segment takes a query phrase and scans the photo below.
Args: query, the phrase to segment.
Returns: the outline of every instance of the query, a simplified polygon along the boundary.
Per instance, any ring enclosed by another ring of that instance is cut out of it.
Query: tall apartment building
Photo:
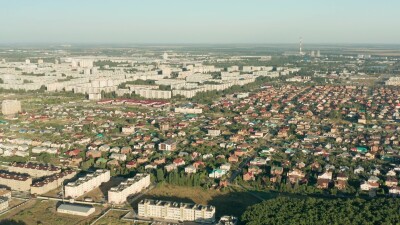
[[[127,180],[121,183],[116,187],[112,187],[108,192],[108,202],[114,204],[121,204],[125,202],[126,202],[128,196],[138,193],[145,188],[149,187],[151,183],[149,174],[136,174],[135,177],[127,179]]]
[[[61,186],[64,181],[70,179],[72,179],[76,174],[76,172],[72,170],[68,170],[63,172],[55,174],[49,177],[47,177],[43,180],[39,181],[36,182],[31,185],[31,194],[35,194],[38,195],[43,194],[55,189],[60,186]]]
[[[9,165],[8,169],[10,172],[23,173],[28,174],[33,177],[39,177],[50,176],[54,174],[59,173],[61,172],[61,168],[50,165],[46,165],[33,163],[20,163],[16,162]]]
[[[171,91],[157,90],[153,90],[141,89],[136,91],[135,90],[135,94],[137,94],[143,97],[148,98],[165,99],[170,99],[172,97],[172,93]]]
[[[88,68],[86,67],[92,68],[93,66],[93,62],[94,61],[90,60],[83,59],[79,61],[79,67],[83,67]]]
[[[0,211],[2,211],[8,208],[9,206],[9,201],[11,198],[11,191],[4,188],[1,188],[0,191]]]
[[[12,189],[12,190],[21,191],[29,191],[32,183],[32,179],[27,175],[9,172],[7,171],[0,171],[0,185],[4,185]]]
[[[4,198],[0,198],[0,211],[6,210],[9,206],[9,199]]]
[[[16,100],[3,100],[2,105],[2,114],[5,115],[9,115],[18,114],[16,113],[21,112],[21,105],[20,101]]]
[[[76,198],[98,187],[104,182],[108,182],[110,179],[110,171],[108,170],[104,170],[98,169],[100,170],[96,170],[96,172],[85,175],[87,176],[82,177],[77,180],[73,182],[70,182],[64,187],[65,197]]]
[[[165,201],[157,200],[145,199],[140,201],[138,205],[138,216],[151,219],[161,219],[177,221],[192,221],[206,223],[213,223],[215,220],[215,210],[216,210],[214,206],[209,206],[194,204]]]

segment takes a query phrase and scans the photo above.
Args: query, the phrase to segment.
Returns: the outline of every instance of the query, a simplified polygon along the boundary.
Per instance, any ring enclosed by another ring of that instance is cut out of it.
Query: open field
[[[56,202],[52,201],[30,200],[30,202],[23,206],[19,208],[13,210],[0,217],[0,223],[1,225],[1,220],[8,219],[15,221],[23,222],[24,224],[31,225],[43,224],[44,225],[72,225],[85,224],[89,222],[101,212],[101,208],[97,207],[95,213],[88,217],[83,217],[57,213],[56,210]]]
[[[123,221],[120,219],[128,212],[121,211],[117,211],[113,210],[109,212],[97,222],[96,221],[95,225],[125,225],[132,224],[131,222]]]
[[[222,191],[220,190],[206,190],[201,188],[193,187],[183,187],[167,185],[163,185],[157,187],[152,190],[141,199],[148,198],[164,200],[185,202],[192,203],[212,205],[216,207],[216,214],[217,218],[223,215],[234,215],[239,217],[245,210],[249,206],[261,202],[261,200],[251,194],[246,192],[238,191],[231,189]],[[134,205],[132,206],[135,208],[138,206]]]

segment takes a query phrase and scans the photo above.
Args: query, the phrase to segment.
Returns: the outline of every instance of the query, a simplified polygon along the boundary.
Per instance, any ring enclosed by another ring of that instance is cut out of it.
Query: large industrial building
[[[215,206],[209,206],[194,204],[165,201],[157,200],[146,199],[139,202],[138,207],[138,216],[149,219],[159,219],[175,221],[192,221],[206,223],[213,223],[215,220]]]
[[[151,183],[149,174],[138,174],[134,177],[128,179],[120,184],[116,187],[111,188],[108,192],[108,202],[114,204],[121,204],[125,202],[126,202],[128,196],[135,194],[139,192],[145,188],[149,187]]]
[[[60,213],[75,215],[80,216],[88,216],[93,213],[95,212],[95,208],[93,206],[89,205],[82,205],[66,203],[61,203],[57,208],[57,212]]]
[[[3,100],[2,105],[2,114],[7,116],[9,115],[13,115],[18,113],[21,112],[21,105],[20,101],[16,100]]]
[[[96,170],[96,172],[92,173],[80,178],[77,180],[73,182],[68,183],[65,187],[65,197],[76,198],[100,186],[102,183],[107,182],[110,180],[110,171],[108,170],[104,170],[98,169],[100,170]]]

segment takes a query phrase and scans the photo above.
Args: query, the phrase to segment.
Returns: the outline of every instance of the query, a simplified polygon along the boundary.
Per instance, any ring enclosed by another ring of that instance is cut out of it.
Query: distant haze
[[[380,1],[366,0],[281,0],[142,0],[36,0],[3,0],[0,5],[0,43],[185,43],[297,43],[302,36],[305,43],[367,43],[400,44],[400,0],[384,0]]]

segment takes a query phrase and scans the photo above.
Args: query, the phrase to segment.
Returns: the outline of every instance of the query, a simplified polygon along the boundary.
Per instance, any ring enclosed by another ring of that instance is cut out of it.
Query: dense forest
[[[358,199],[324,199],[310,198],[300,199],[284,197],[268,200],[250,207],[243,213],[241,220],[246,224],[251,225],[296,224],[300,225],[323,224],[367,224],[400,224],[400,199],[386,198],[382,198],[370,200]]]

